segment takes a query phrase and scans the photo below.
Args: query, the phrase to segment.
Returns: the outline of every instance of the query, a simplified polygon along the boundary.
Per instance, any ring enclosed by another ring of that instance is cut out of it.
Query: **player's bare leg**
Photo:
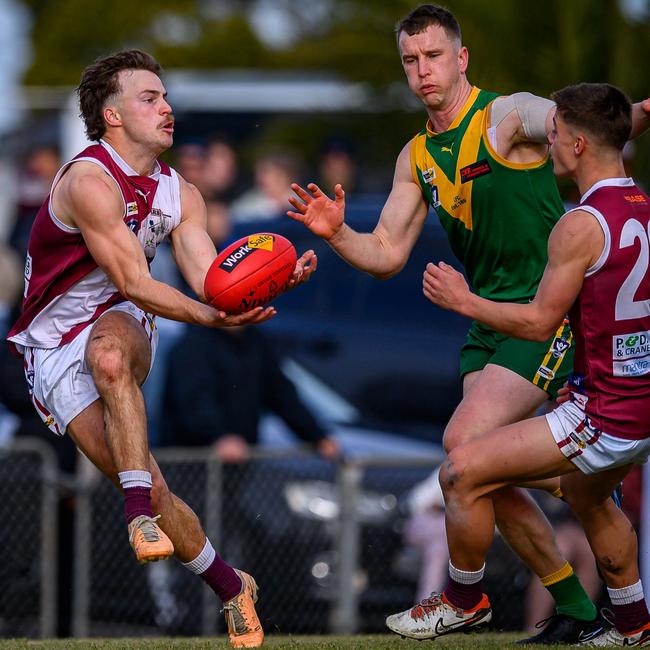
[[[445,429],[444,443],[447,452],[489,431],[528,418],[547,398],[547,393],[515,373],[500,366],[488,364],[483,371],[466,375],[464,383],[464,396]],[[529,494],[518,488],[510,486],[492,494],[497,524],[506,541],[539,578],[543,578],[559,570],[565,563],[555,543],[552,529],[545,516]]]
[[[160,525],[154,517],[144,516],[134,519],[130,525],[131,544],[139,555],[133,540],[133,527],[142,519],[142,537],[158,530],[169,542],[170,549],[187,568],[201,577],[223,601],[231,646],[238,648],[256,648],[263,644],[264,634],[255,610],[257,586],[251,576],[228,565],[218,555],[206,537],[198,518],[191,508],[170,491],[155,460],[148,451],[144,403],[140,389],[150,366],[149,341],[137,322],[129,316],[106,314],[95,327],[86,349],[87,360],[101,396],[68,424],[68,432],[82,452],[114,483],[124,489],[124,476],[139,472],[149,475],[148,495],[150,511],[160,516]],[[160,559],[154,555],[149,559]]]
[[[560,637],[573,638],[596,617],[596,609],[558,549],[550,524],[530,495],[523,489],[503,484],[500,490],[491,488],[491,493],[481,502],[490,513],[492,530],[496,521],[505,539],[526,564],[538,575],[556,601],[558,613],[557,624],[550,631],[553,638],[558,631]],[[464,397],[454,413],[445,431],[444,443],[448,454],[464,444],[479,440],[489,432],[506,425],[528,418],[547,398],[546,393],[514,372],[489,363],[482,371],[468,374],[463,382]],[[449,606],[439,594],[434,594],[411,609],[388,617],[386,621],[388,627],[396,633],[414,638],[432,638],[439,635],[439,628],[451,630],[457,628],[471,626],[487,621],[492,617],[489,602],[482,600],[482,591],[478,587],[462,607]],[[473,580],[483,572],[480,566],[475,576],[457,576],[459,580]],[[542,477],[533,477],[522,474],[519,482]],[[547,586],[545,579],[550,576],[559,578]]]
[[[562,485],[565,498],[578,518],[583,527],[605,582],[609,587],[619,588],[635,583],[640,579],[636,559],[638,555],[637,536],[627,517],[614,503],[610,497],[612,489],[621,482],[631,468],[629,465],[592,475],[585,475],[580,472],[562,477]]]
[[[144,329],[133,317],[123,312],[108,312],[93,325],[85,350],[85,360],[102,401],[104,437],[112,463],[115,468],[124,497],[124,511],[129,529],[129,539],[138,560],[142,563],[170,557],[174,551],[173,544],[156,522],[160,515],[154,517],[151,494],[153,486],[148,449],[145,405],[140,386],[147,374],[151,363],[151,347]]]
[[[501,428],[481,436],[452,450],[441,468],[440,481],[444,493],[448,541],[451,561],[454,566],[466,571],[476,571],[482,568],[494,535],[495,509],[491,495],[493,491],[502,489],[509,482],[516,482],[527,477],[538,478],[560,473],[571,473],[579,470],[560,452],[544,417],[538,417]],[[507,454],[499,455],[494,454],[494,449],[507,449]]]

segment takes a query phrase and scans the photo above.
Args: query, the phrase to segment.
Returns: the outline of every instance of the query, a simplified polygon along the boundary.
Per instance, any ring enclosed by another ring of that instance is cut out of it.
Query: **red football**
[[[205,300],[218,309],[232,314],[244,312],[269,303],[286,290],[296,264],[297,256],[296,250],[290,241],[280,235],[269,233],[256,233],[240,239],[225,248],[216,258],[207,272],[204,283]]]

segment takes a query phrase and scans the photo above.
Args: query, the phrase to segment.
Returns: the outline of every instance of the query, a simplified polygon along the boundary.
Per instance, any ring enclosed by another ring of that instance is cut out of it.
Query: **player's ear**
[[[469,53],[467,47],[461,45],[458,51],[458,59],[459,69],[461,73],[465,73],[467,69],[469,60]]]
[[[574,154],[579,156],[584,152],[585,148],[585,139],[583,135],[576,135],[574,143]]]
[[[118,110],[116,106],[106,106],[103,111],[103,116],[105,121],[107,125],[112,126],[120,126],[122,122],[121,117]]]

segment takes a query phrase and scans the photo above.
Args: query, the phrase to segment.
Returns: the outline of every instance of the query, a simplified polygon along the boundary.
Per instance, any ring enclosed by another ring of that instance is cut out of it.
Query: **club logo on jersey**
[[[246,245],[242,245],[235,251],[228,256],[218,267],[228,273],[232,272],[239,264],[257,249]]]
[[[467,199],[458,195],[456,195],[453,200],[451,207],[451,211],[455,211],[467,202]]]
[[[260,234],[248,237],[248,247],[256,249],[261,249],[269,251],[273,250],[274,237],[269,234]]]
[[[552,343],[552,347],[551,348],[553,357],[560,359],[572,345],[566,338],[560,337],[555,337]]]
[[[423,179],[427,184],[432,185],[433,185],[435,177],[436,177],[436,171],[434,167],[432,167],[423,171],[422,170],[422,175]]]
[[[138,214],[138,209],[137,202],[130,202],[126,204],[126,216],[133,216]]]
[[[624,335],[612,337],[613,372],[614,376],[621,377],[633,377],[645,375],[650,373],[650,331],[641,331]]]
[[[171,232],[172,220],[172,216],[164,213],[158,208],[152,208],[150,214],[141,222],[138,234],[138,238],[144,249],[145,255],[149,261],[154,258],[156,248],[165,238]]]
[[[487,159],[483,159],[460,169],[461,184],[465,183],[492,172],[491,168]]]

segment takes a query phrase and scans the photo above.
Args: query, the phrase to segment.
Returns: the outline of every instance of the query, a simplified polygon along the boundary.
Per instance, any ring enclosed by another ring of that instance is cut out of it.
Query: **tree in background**
[[[156,56],[166,68],[292,70],[337,74],[342,79],[369,83],[371,102],[381,107],[388,97],[407,96],[393,31],[395,23],[418,3],[407,0],[215,0],[115,0],[23,0],[33,13],[33,61],[25,76],[25,84],[77,84],[80,71],[93,58],[122,47],[142,47]],[[522,3],[518,0],[451,0],[445,3],[457,16],[464,30],[463,36],[470,49],[472,82],[485,88],[505,92],[527,90],[545,96],[557,88],[580,81],[607,81],[623,88],[635,101],[648,95],[646,76],[638,72],[650,55],[650,16],[635,21],[623,12],[624,0],[551,0],[545,3]],[[419,111],[400,120],[405,128],[395,128],[396,113],[387,115],[369,132],[359,118],[350,129],[359,139],[358,153],[392,164],[404,138],[422,126]],[[637,143],[637,175],[650,186],[650,155],[648,137]],[[295,120],[291,128],[270,129],[272,139],[289,135],[304,143],[314,139],[313,122],[309,139]],[[284,28],[278,28],[278,15]],[[378,140],[388,139],[384,147]]]

